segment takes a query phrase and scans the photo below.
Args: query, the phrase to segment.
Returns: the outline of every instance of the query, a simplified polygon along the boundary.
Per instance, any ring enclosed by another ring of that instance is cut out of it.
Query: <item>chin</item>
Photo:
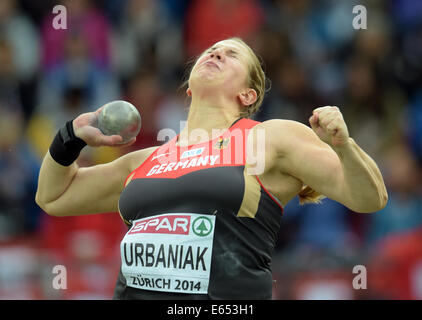
[[[207,73],[203,73],[199,75],[198,74],[195,78],[191,78],[190,82],[190,86],[199,87],[205,86],[209,87],[211,86],[216,88],[220,87],[224,87],[224,83],[222,78],[212,74]]]

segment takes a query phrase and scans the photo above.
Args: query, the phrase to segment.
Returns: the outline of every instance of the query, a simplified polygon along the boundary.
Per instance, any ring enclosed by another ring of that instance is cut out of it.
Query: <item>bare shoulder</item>
[[[153,146],[155,147],[151,147],[134,151],[129,153],[125,155],[120,158],[122,162],[124,162],[129,171],[130,172],[134,170],[146,160],[155,150],[159,148],[159,146]]]
[[[301,131],[312,130],[299,122],[281,119],[270,119],[262,122],[253,127],[248,135],[247,142],[247,151],[248,159],[254,159],[257,157],[265,157],[265,171],[269,171],[277,165],[276,161],[290,152],[290,151],[295,144],[295,136],[300,136]],[[264,163],[262,158],[260,163]]]
[[[293,135],[307,132],[312,133],[312,129],[308,126],[300,122],[292,120],[280,119],[271,119],[262,122],[256,126],[256,127],[265,129],[269,134],[273,135],[278,135],[282,134],[289,135]]]
[[[297,145],[300,140],[302,142],[307,141],[319,144],[321,142],[316,135],[310,127],[300,122],[292,120],[280,119],[271,119],[262,122],[255,127],[257,130],[261,129],[265,129],[265,137],[268,142],[266,143],[279,152],[284,152],[289,150]]]

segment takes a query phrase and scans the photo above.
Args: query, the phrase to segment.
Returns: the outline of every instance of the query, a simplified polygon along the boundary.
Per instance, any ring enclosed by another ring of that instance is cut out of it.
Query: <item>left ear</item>
[[[192,96],[192,92],[190,88],[189,87],[186,91],[186,93],[190,98]]]
[[[247,88],[239,93],[238,96],[238,97],[240,101],[244,106],[248,106],[251,105],[256,102],[257,98],[257,94],[255,90],[251,88]]]

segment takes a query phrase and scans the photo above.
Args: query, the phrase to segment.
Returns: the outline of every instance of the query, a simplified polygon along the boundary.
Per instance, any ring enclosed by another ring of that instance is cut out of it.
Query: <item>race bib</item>
[[[126,278],[127,286],[147,290],[199,294],[206,294],[208,290],[215,222],[215,215],[209,215],[186,213],[171,213],[158,215],[133,221],[133,225],[122,240],[121,245],[122,275]]]

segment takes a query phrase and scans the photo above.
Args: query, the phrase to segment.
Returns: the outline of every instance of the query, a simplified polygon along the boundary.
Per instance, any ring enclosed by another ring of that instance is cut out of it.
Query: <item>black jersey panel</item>
[[[130,221],[158,214],[167,213],[192,213],[213,214],[220,211],[235,213],[239,210],[243,197],[244,189],[243,170],[243,166],[225,167],[212,168],[195,171],[174,179],[161,178],[135,179],[130,182],[122,193],[119,202],[119,206],[122,216],[125,220]]]

